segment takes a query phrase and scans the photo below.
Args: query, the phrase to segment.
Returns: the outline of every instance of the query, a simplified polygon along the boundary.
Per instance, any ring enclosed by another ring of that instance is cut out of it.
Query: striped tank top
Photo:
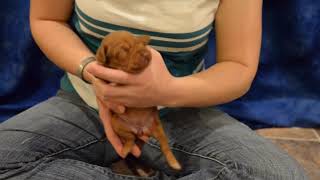
[[[208,36],[212,29],[212,25],[220,0],[121,0],[75,0],[74,14],[71,22],[76,32],[82,40],[92,52],[96,52],[104,36],[111,32],[121,30],[128,31],[136,35],[149,35],[151,40],[149,45],[160,52],[170,73],[175,76],[185,76],[199,71],[203,69],[203,60],[207,50]],[[71,91],[76,91],[85,102],[90,106],[97,109],[95,95],[92,89],[91,85],[87,84],[74,75],[67,73],[61,81],[61,85],[64,90]]]

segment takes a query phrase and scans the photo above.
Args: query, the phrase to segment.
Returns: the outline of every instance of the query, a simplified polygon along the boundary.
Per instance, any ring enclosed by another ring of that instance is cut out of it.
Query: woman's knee
[[[279,180],[304,180],[308,179],[303,169],[295,162],[290,159],[283,161],[275,160],[268,163],[265,162],[260,164],[256,164],[255,166],[250,168],[252,173],[253,178],[254,177],[258,177],[262,179]]]
[[[275,180],[306,180],[308,179],[303,169],[302,169],[295,163],[291,161],[283,162],[273,162],[269,161],[269,163],[253,164],[245,164],[229,161],[223,169],[222,167],[218,174],[214,175],[214,179],[244,179],[248,180],[252,179]]]
[[[257,149],[248,148],[247,150],[243,149],[244,150],[238,152],[243,158],[235,157],[229,157],[234,161],[228,165],[229,169],[235,174],[251,177],[253,179],[259,179],[282,180],[304,180],[308,179],[302,167],[292,158],[287,154],[279,149],[275,147],[270,143],[264,148],[255,148]]]
[[[19,165],[26,164],[30,162],[34,162],[44,157],[67,148],[68,146],[45,134],[41,130],[46,127],[37,126],[33,124],[24,124],[24,119],[19,119],[19,117],[15,117],[0,125],[0,169],[3,168],[3,169],[15,167],[17,168]]]
[[[44,147],[47,143],[39,136],[30,133],[11,130],[4,130],[0,132],[0,169],[14,166],[18,166],[20,164],[31,162],[36,160],[40,158],[45,155],[45,149],[40,147]]]

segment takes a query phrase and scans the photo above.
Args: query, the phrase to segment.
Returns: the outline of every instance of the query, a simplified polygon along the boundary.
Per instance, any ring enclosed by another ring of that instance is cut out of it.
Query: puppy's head
[[[138,73],[144,70],[148,65],[151,59],[151,52],[147,49],[146,45],[149,43],[150,39],[148,36],[144,36],[134,37],[131,33],[124,31],[116,31],[118,32],[113,32],[108,35],[103,39],[102,43],[99,48],[96,55],[97,61],[101,64],[107,67],[121,70],[125,71],[129,73]]]

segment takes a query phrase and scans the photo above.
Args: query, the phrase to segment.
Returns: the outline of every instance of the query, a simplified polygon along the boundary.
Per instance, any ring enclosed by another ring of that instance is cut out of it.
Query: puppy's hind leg
[[[166,159],[170,167],[171,167],[176,170],[181,170],[181,166],[179,162],[176,159],[172,152],[168,143],[168,140],[166,136],[163,128],[158,115],[155,118],[156,127],[155,128],[152,133],[152,136],[158,140],[159,141],[161,150],[165,156]]]
[[[124,156],[125,157],[130,153],[135,143],[135,140],[136,138],[134,134],[129,132],[122,132],[121,135],[121,137],[124,141],[124,146],[122,152],[122,153]]]

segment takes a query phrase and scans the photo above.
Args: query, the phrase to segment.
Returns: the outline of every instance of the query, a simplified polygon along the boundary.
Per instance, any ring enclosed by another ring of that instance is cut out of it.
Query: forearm
[[[242,64],[234,62],[222,62],[218,63],[207,70],[196,74],[184,77],[178,78],[172,81],[171,85],[168,86],[167,96],[168,98],[164,104],[171,107],[196,107],[209,106],[221,104],[229,102],[238,98],[245,94],[249,89],[253,80],[255,73],[246,66]]]
[[[261,23],[262,15],[262,0],[221,0],[217,11],[215,15],[216,45],[216,53],[217,63],[209,69],[200,73],[185,77],[175,79],[167,86],[169,87],[165,97],[169,97],[164,104],[173,107],[193,107],[217,105],[232,101],[244,95],[249,89],[256,73],[258,65],[260,53],[262,27]]]
[[[75,74],[80,63],[80,61],[86,57],[94,55],[92,53],[84,44],[80,39],[72,30],[67,23],[63,22],[48,20],[31,20],[31,28],[32,34],[36,42],[40,48],[50,60],[62,69],[73,74]]]

